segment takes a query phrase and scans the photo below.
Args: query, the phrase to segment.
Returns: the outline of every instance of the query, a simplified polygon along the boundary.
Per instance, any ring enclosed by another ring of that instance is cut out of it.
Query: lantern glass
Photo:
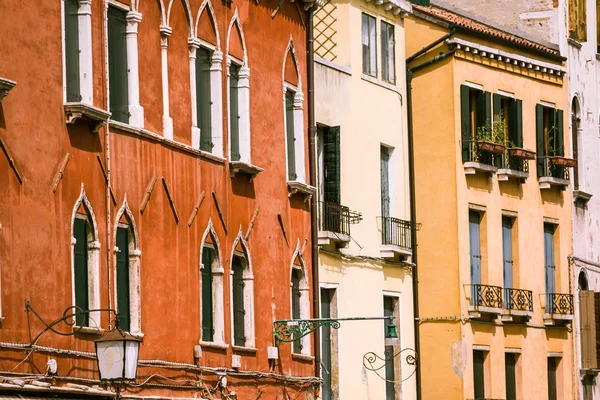
[[[115,329],[104,336],[95,342],[99,373],[101,381],[124,381],[136,379],[137,365],[138,360],[140,339],[136,338],[125,332]]]

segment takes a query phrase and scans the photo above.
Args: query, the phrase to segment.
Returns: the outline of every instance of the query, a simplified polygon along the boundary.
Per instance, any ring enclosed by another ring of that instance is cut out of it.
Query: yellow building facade
[[[338,330],[325,328],[321,330],[323,377],[322,399],[413,399],[416,395],[411,249],[405,77],[404,17],[411,7],[408,1],[394,1],[379,5],[361,0],[346,1],[329,1],[315,13],[315,81],[319,186],[319,276],[321,284],[321,318],[341,318],[393,316],[398,339],[386,339],[387,324],[384,320],[342,321]]]
[[[455,9],[414,5],[412,14],[405,19],[406,48],[411,86],[415,166],[417,222],[422,224],[418,234],[418,274],[421,387],[422,399],[575,399],[571,323],[573,316],[573,289],[568,258],[571,253],[571,191],[567,190],[573,160],[569,159],[568,100],[564,62],[555,46],[539,43],[491,25],[481,23]]]

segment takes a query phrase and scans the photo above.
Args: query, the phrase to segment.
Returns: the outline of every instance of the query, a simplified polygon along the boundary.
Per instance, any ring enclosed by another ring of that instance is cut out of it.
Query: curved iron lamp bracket
[[[406,348],[396,352],[390,350],[386,350],[383,357],[373,352],[366,353],[363,357],[363,366],[368,370],[376,373],[378,377],[387,382],[394,383],[401,383],[411,378],[416,372],[416,365],[418,361],[418,356],[415,350],[411,348]],[[380,374],[380,370],[384,369],[386,365],[392,362],[397,358],[401,358],[404,352],[408,352],[410,354],[406,354],[406,363],[411,366],[415,367],[415,369],[405,378],[401,380],[389,380]]]
[[[115,309],[105,308],[85,310],[77,306],[70,306],[65,309],[61,317],[49,323],[44,320],[33,308],[28,300],[25,300],[25,311],[29,312],[30,310],[40,321],[46,327],[31,341],[30,346],[34,345],[45,332],[49,331],[62,336],[72,336],[80,332],[84,327],[75,325],[77,316],[86,315],[93,312],[104,312],[113,313],[114,315],[115,328],[118,328],[118,313]],[[54,327],[60,323],[64,323],[68,326],[73,328],[72,332],[63,332],[57,331]]]

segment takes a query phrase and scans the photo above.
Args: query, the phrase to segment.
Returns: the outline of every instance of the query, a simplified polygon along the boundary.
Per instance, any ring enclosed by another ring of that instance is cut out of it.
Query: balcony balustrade
[[[471,303],[469,309],[469,314],[471,318],[479,319],[485,317],[493,317],[501,314],[503,303],[502,288],[497,286],[477,284],[470,285],[471,297]]]
[[[563,190],[569,185],[570,173],[569,169],[575,165],[576,161],[562,157],[548,156],[539,157],[542,161],[543,168],[542,169],[542,173],[539,178],[540,189],[551,189],[553,186]]]
[[[545,307],[546,312],[544,315],[544,321],[545,325],[557,325],[566,323],[573,320],[573,315],[574,311],[573,304],[573,297],[571,294],[549,293],[544,294],[546,302]]]
[[[504,288],[504,309],[501,318],[503,322],[522,322],[522,320],[528,321],[533,315],[533,295],[532,291],[512,288]]]
[[[320,209],[319,222],[319,232],[318,237],[320,245],[326,245],[334,243],[339,247],[344,247],[350,242],[350,225],[359,222],[362,218],[361,214],[350,210],[349,207],[335,203],[329,202],[319,202]]]
[[[378,218],[381,220],[382,243],[381,248],[381,254],[383,258],[394,258],[398,256],[401,258],[407,258],[412,254],[411,237],[411,223],[412,222],[392,217],[383,216]]]

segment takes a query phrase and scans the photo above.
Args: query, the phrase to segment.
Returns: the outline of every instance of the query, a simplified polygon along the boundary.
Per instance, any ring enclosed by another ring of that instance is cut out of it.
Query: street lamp
[[[114,329],[104,335],[99,339],[95,340],[95,346],[99,372],[101,381],[108,381],[118,387],[121,384],[127,381],[134,381],[136,378],[140,339],[122,331],[116,326]]]

